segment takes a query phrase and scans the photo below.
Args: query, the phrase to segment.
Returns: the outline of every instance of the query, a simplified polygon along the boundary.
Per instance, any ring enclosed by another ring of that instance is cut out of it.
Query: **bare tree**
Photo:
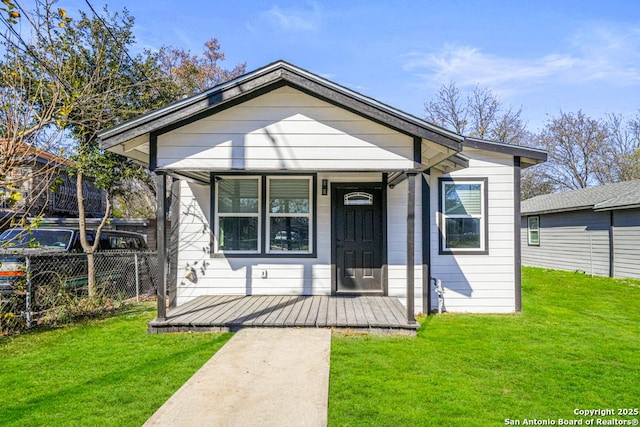
[[[461,94],[455,83],[449,81],[449,84],[441,86],[434,100],[429,101],[425,103],[425,114],[427,120],[437,125],[451,130],[462,135],[466,134],[468,112],[465,104],[461,99]]]
[[[546,179],[553,184],[555,190],[570,190],[583,188],[608,182],[602,177],[602,168],[609,154],[607,126],[602,122],[588,117],[581,110],[576,113],[570,113],[560,112],[558,116],[550,118],[538,138],[539,144],[548,151],[548,160],[544,165],[544,174]]]
[[[500,99],[486,87],[475,86],[472,91],[463,96],[455,83],[451,82],[446,85],[442,85],[436,95],[435,99],[425,103],[425,115],[426,119],[438,125],[449,129],[459,134],[494,141],[513,144],[522,144],[527,136],[526,128],[522,119],[522,107],[516,110],[511,107],[506,108]]]
[[[0,87],[0,209],[2,213],[0,220],[0,227],[4,228],[19,219],[24,226],[30,225],[25,220],[27,216],[36,217],[41,215],[46,206],[50,186],[58,168],[68,166],[68,162],[55,154],[59,149],[58,145],[60,133],[53,125],[63,117],[64,112],[59,109],[58,102],[44,104],[43,99],[53,99],[57,101],[61,96],[60,92],[43,81],[32,63],[26,58],[24,52],[29,48],[18,33],[10,28],[0,36],[2,55],[0,62],[0,79],[3,83]]]
[[[598,177],[601,182],[616,182],[640,179],[640,113],[632,118],[627,120],[620,114],[611,113],[606,115],[604,125],[606,126],[608,135],[606,156],[600,164],[598,172]]]
[[[524,200],[540,195],[552,193],[554,190],[553,184],[547,179],[544,170],[544,164],[542,164],[533,166],[522,171],[521,180],[521,199]]]

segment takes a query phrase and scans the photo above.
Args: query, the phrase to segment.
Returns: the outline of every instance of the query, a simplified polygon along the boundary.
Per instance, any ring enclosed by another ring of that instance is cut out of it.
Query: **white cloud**
[[[518,92],[527,92],[540,85],[576,85],[588,83],[604,83],[616,85],[640,85],[640,28],[615,28],[599,25],[575,34],[564,47],[564,51],[554,52],[535,58],[527,58],[516,56],[502,56],[483,52],[479,49],[471,46],[446,45],[438,52],[427,53],[413,52],[404,56],[404,69],[420,76],[429,87],[437,87],[444,83],[451,81],[462,87],[478,84],[485,86],[504,96]]]
[[[265,11],[259,13],[256,18],[247,24],[248,30],[255,31],[262,27],[267,26],[280,31],[298,32],[315,31],[319,29],[322,21],[322,12],[316,2],[311,2],[302,7],[282,8],[276,5]]]

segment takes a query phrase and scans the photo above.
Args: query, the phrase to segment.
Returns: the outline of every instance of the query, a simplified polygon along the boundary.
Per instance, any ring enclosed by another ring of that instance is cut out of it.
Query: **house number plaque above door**
[[[355,205],[373,205],[373,195],[368,193],[362,192],[352,192],[344,195],[344,206]]]

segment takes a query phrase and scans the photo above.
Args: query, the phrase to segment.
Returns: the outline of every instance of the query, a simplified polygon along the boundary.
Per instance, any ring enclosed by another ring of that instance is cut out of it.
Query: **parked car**
[[[74,228],[37,228],[33,229],[13,228],[0,233],[0,295],[6,297],[19,288],[19,284],[25,282],[26,268],[26,258],[30,255],[31,264],[30,268],[33,286],[38,286],[56,279],[63,280],[67,287],[81,287],[87,284],[87,258],[81,255],[83,251],[80,241],[80,231]],[[98,251],[144,251],[148,249],[144,236],[136,233],[110,230],[102,230]],[[117,280],[134,270],[130,261],[101,273],[103,280],[107,274],[110,280]],[[87,235],[88,242],[93,243],[96,231],[88,230]],[[148,262],[145,274],[149,274]]]

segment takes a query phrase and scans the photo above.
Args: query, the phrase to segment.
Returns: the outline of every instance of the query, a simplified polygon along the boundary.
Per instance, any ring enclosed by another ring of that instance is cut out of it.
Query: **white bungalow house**
[[[102,147],[139,161],[159,175],[159,195],[165,190],[165,174],[179,179],[178,276],[175,283],[167,283],[179,306],[201,295],[368,295],[397,296],[407,309],[408,316],[438,307],[431,279],[440,279],[445,291],[445,307],[448,311],[505,313],[520,311],[520,169],[546,160],[544,151],[468,138],[455,134],[285,62],[279,61],[106,131],[100,135]],[[164,198],[159,198],[159,225],[164,224]]]

